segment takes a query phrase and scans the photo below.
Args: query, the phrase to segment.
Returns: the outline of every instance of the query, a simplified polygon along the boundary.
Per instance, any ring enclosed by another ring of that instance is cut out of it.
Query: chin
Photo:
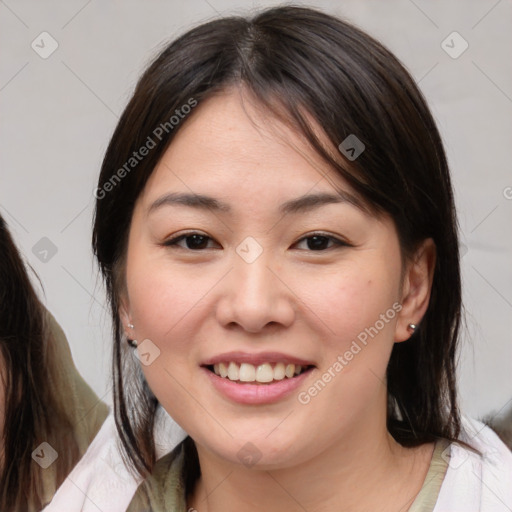
[[[248,469],[263,470],[270,470],[283,469],[294,466],[303,462],[308,458],[307,447],[300,444],[296,438],[295,440],[289,435],[277,436],[272,440],[274,434],[258,436],[242,436],[234,438],[228,445],[224,443],[215,446],[207,444],[208,450],[214,453],[220,458],[231,464],[237,464]]]

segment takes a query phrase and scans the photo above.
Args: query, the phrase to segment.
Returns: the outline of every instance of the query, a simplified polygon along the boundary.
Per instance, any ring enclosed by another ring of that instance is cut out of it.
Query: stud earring
[[[134,325],[130,323],[131,324],[127,324],[127,327],[131,329],[134,329]]]
[[[414,333],[417,327],[417,325],[412,323],[411,322],[408,326],[409,329],[413,331],[413,333]]]

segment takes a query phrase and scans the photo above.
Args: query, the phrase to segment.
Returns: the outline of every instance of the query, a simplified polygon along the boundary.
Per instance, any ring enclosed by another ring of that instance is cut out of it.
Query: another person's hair
[[[4,512],[13,511],[37,511],[43,508],[49,481],[54,490],[62,483],[79,458],[78,446],[73,437],[73,428],[63,404],[56,398],[53,387],[57,374],[63,371],[55,365],[53,334],[50,325],[51,317],[39,299],[31,282],[24,263],[3,220],[0,215],[0,372],[4,409],[0,415],[2,438],[0,442],[3,453],[0,459],[0,510]],[[48,443],[58,452],[58,460],[45,470],[33,460],[32,453],[43,441]]]
[[[202,101],[231,87],[243,87],[269,113],[303,136],[332,169],[349,182],[373,214],[389,213],[396,227],[404,263],[421,241],[431,236],[436,245],[437,257],[429,308],[410,341],[394,344],[387,372],[388,400],[388,429],[397,441],[406,446],[416,446],[441,437],[456,441],[461,428],[456,389],[456,358],[461,311],[461,286],[456,215],[448,165],[440,135],[421,91],[399,60],[381,44],[351,24],[314,9],[286,6],[265,10],[249,18],[236,16],[217,19],[194,28],[170,43],[144,71],[109,143],[99,177],[92,244],[107,287],[113,322],[113,362],[115,417],[121,441],[133,467],[141,474],[151,471],[155,461],[153,426],[158,403],[129,353],[118,313],[124,280],[127,240],[134,206],[148,179],[186,119],[178,119],[175,111],[190,112],[183,106]],[[365,150],[355,161],[348,161],[336,147],[352,134],[365,144]],[[145,157],[126,170],[134,151],[146,145],[149,137],[158,143]],[[327,148],[308,117],[319,124],[330,144]],[[153,133],[160,126],[161,142]],[[193,451],[193,442],[188,438],[188,445]]]

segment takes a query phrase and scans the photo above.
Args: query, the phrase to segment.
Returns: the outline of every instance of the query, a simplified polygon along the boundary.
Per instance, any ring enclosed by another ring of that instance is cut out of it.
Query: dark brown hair
[[[73,430],[67,413],[54,395],[51,384],[59,370],[56,366],[49,315],[39,299],[31,283],[24,264],[4,221],[0,215],[0,347],[3,369],[2,375],[4,400],[5,405],[2,417],[2,429],[3,459],[0,463],[0,511],[16,511],[41,510],[47,503],[43,501],[47,490],[44,483],[52,480],[45,477],[44,471],[54,472],[53,491],[61,484],[79,458],[78,447],[72,435]],[[43,469],[32,458],[32,452],[43,442],[47,442],[58,452],[58,458],[51,468]]]
[[[448,166],[439,132],[421,92],[400,61],[377,41],[345,21],[311,8],[284,6],[265,10],[249,18],[236,16],[219,19],[197,26],[169,44],[145,70],[116,128],[105,155],[98,184],[93,245],[106,284],[114,323],[114,354],[113,363],[116,424],[124,447],[134,467],[142,474],[154,467],[155,455],[152,429],[157,401],[132,361],[119,324],[118,309],[123,277],[123,261],[134,204],[158,162],[186,119],[167,131],[156,148],[105,192],[105,187],[152,133],[192,98],[199,102],[229,87],[244,87],[268,112],[302,134],[323,159],[345,179],[376,215],[387,212],[396,226],[404,259],[410,256],[421,241],[430,237],[435,241],[437,257],[429,308],[410,341],[394,345],[388,368],[388,429],[398,442],[412,447],[441,437],[456,441],[462,427],[457,404],[455,366],[461,310],[461,289],[456,216]],[[364,153],[351,162],[335,148],[351,134],[365,144]],[[313,128],[308,116],[320,126],[331,147],[327,148]]]

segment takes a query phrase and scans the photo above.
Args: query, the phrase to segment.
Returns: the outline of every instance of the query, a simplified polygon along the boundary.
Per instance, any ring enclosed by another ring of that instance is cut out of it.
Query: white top
[[[447,471],[433,512],[512,512],[512,453],[500,439],[494,431],[479,421],[463,417],[463,432],[460,439],[477,448],[482,452],[483,457],[453,443],[445,450],[448,463]]]
[[[512,512],[512,453],[491,429],[480,422],[463,417],[463,432],[460,438],[483,452],[483,457],[453,443],[443,453],[443,458],[448,461],[448,466],[435,507],[433,512]],[[121,512],[126,510],[142,479],[134,476],[128,471],[122,459],[113,416],[110,414],[85,454],[58,490],[50,504],[45,508],[43,512],[99,512]],[[187,434],[170,417],[163,408],[159,407],[154,430],[157,455],[157,459],[166,454],[185,438]]]
[[[131,475],[122,459],[120,444],[113,415],[111,412],[86,452],[56,492],[51,502],[44,508],[42,512],[124,512],[130,503],[137,488],[142,481],[142,477]],[[156,451],[156,459],[160,458],[170,451],[186,437],[185,431],[178,426],[162,407],[158,407],[154,431]]]

